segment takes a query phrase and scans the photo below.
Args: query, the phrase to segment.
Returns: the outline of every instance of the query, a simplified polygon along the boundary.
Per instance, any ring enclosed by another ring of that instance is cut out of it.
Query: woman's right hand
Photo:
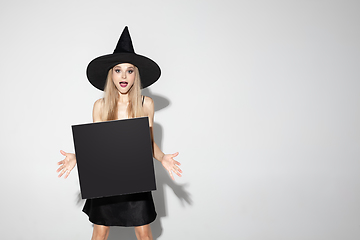
[[[58,162],[58,165],[62,165],[57,169],[57,172],[60,172],[58,176],[59,178],[62,177],[63,174],[65,174],[64,178],[66,179],[69,175],[73,168],[75,167],[76,163],[76,158],[75,154],[71,153],[66,153],[65,151],[61,150],[60,149],[60,153],[65,156],[65,159],[61,161]]]

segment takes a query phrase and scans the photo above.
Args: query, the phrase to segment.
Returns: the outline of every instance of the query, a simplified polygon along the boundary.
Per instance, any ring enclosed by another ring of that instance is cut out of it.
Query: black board
[[[77,125],[72,126],[76,157],[82,198],[85,199],[119,195],[156,190],[156,185],[154,171],[149,123],[147,117],[93,123]]]

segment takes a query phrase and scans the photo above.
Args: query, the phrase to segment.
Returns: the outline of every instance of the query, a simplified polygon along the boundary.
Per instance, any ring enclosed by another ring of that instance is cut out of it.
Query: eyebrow
[[[127,69],[134,69],[134,67],[130,66],[128,67],[125,68]],[[114,68],[120,68],[121,70],[121,67],[119,66],[114,66]]]

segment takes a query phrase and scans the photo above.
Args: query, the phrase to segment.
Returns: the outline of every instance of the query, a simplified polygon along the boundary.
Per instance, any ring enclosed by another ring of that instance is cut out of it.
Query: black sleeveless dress
[[[151,192],[145,192],[141,193],[138,193],[126,195],[115,196],[91,199],[87,199],[85,204],[83,210],[89,217],[89,221],[93,223],[98,225],[113,226],[140,226],[148,224],[154,221],[156,217],[156,213],[154,204]]]
[[[116,196],[106,197],[91,199],[87,199],[85,204],[83,208],[83,212],[89,216],[89,221],[93,223],[98,225],[113,226],[123,226],[127,227],[132,226],[140,226],[148,224],[154,221],[157,215],[154,204],[151,192],[142,192],[133,194]],[[144,96],[143,99],[144,102]]]

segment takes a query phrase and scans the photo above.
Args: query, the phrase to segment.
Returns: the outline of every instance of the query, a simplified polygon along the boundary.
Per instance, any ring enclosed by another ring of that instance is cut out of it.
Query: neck
[[[128,103],[129,101],[129,94],[127,93],[122,93],[118,92],[119,94],[119,103]]]

